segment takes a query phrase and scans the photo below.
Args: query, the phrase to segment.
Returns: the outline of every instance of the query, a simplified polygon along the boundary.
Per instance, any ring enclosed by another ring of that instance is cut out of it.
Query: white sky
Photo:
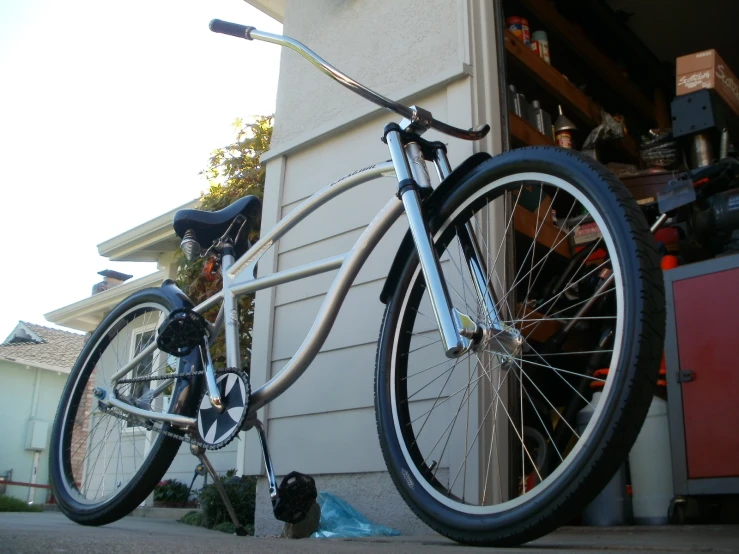
[[[5,253],[0,272],[0,342],[21,319],[48,326],[43,314],[90,296],[91,286],[102,279],[96,272],[110,268],[140,277],[155,270],[154,264],[114,263],[98,255],[96,245],[199,196],[208,184],[197,172],[205,167],[211,150],[233,141],[232,123],[235,118],[274,112],[280,47],[211,33],[208,28],[209,19],[218,18],[255,26],[262,30],[281,33],[281,25],[241,0],[130,0],[124,3],[95,0],[0,0],[0,235]]]

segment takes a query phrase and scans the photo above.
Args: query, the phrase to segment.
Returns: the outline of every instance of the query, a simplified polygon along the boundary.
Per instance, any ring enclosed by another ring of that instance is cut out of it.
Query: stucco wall
[[[355,79],[382,94],[397,98],[424,85],[438,83],[453,72],[460,72],[467,60],[463,37],[464,2],[457,0],[431,0],[399,2],[391,0],[287,0],[282,32],[304,43],[329,62]],[[294,52],[284,49],[281,58],[273,149],[295,141],[304,142],[310,132],[322,128],[328,128],[349,117],[365,113],[372,109],[371,104],[326,77]]]
[[[0,450],[0,472],[4,473],[11,468],[13,472],[12,477],[14,481],[31,482],[34,452],[25,449],[28,422],[31,417],[48,423],[47,446],[40,454],[36,480],[37,484],[48,484],[48,446],[50,439],[51,427],[67,374],[60,373],[8,362],[0,361],[0,419],[3,423],[3,430],[2,434],[3,446]],[[28,501],[28,487],[8,486],[6,494]],[[47,491],[43,489],[35,489],[33,499],[35,503],[43,503],[47,497]],[[39,378],[39,391],[34,414],[33,410],[33,400],[34,382]]]

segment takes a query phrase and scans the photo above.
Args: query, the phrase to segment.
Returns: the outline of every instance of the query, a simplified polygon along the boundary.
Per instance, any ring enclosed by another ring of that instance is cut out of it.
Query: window
[[[155,334],[155,330],[147,330],[133,335],[133,342],[131,352],[131,360],[138,355],[154,340]],[[141,377],[153,374],[153,364],[156,351],[146,354],[135,367],[131,373],[131,377]],[[140,381],[132,384],[131,391],[132,399],[136,400],[150,390],[150,381]],[[138,425],[129,421],[126,427],[133,427]]]

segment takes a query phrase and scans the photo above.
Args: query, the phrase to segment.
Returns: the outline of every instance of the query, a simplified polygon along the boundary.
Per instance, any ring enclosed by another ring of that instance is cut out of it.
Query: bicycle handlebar
[[[426,128],[433,128],[447,135],[466,140],[479,140],[486,136],[490,129],[489,125],[485,125],[469,130],[457,128],[435,119],[429,113],[414,107],[408,107],[379,94],[351,78],[337,69],[300,42],[287,36],[279,35],[257,30],[256,28],[215,19],[210,22],[209,27],[211,31],[249,40],[258,40],[272,43],[287,47],[297,52],[318,69],[350,90],[368,100]]]

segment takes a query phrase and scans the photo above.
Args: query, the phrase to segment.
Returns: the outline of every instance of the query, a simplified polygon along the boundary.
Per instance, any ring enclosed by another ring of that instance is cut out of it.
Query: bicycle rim
[[[452,304],[485,328],[491,327],[490,317],[475,290],[457,234],[468,223],[484,253],[487,281],[498,291],[498,308],[503,324],[517,329],[525,339],[520,353],[510,352],[490,337],[458,359],[446,359],[439,344],[440,339],[420,270],[417,266],[400,305],[400,323],[395,330],[390,369],[392,419],[409,472],[431,497],[453,510],[472,515],[491,515],[523,505],[559,483],[559,476],[582,460],[582,451],[603,419],[619,378],[624,316],[621,264],[616,243],[606,220],[586,193],[566,181],[547,173],[518,173],[495,181],[470,194],[434,232],[434,241],[443,251],[440,257]],[[578,245],[587,250],[581,262],[569,267],[578,254],[562,255],[572,244],[576,232],[588,224],[595,224],[600,236]],[[573,326],[563,346],[551,347],[557,332],[572,322]],[[536,230],[523,237],[523,219]],[[561,221],[581,221],[581,227],[561,225]],[[576,318],[580,309],[592,300],[590,310]],[[522,200],[536,205],[533,211],[525,209]],[[552,212],[556,210],[559,226],[554,225]],[[495,211],[504,217],[493,221]],[[612,284],[598,290],[610,278]],[[589,423],[583,413],[591,411]],[[601,393],[598,401],[591,395]]]
[[[121,417],[127,415],[114,409],[105,409],[95,398],[94,389],[101,386],[111,391],[110,377],[136,356],[141,354],[155,341],[156,330],[169,314],[168,308],[156,302],[144,302],[128,309],[109,325],[89,353],[76,377],[74,388],[63,414],[61,433],[62,443],[59,453],[62,472],[61,486],[76,502],[90,507],[104,505],[129,492],[130,487],[138,476],[148,468],[150,461],[157,453],[156,444],[163,439],[158,433],[146,429],[145,422],[130,416],[126,419],[112,415],[112,410]],[[177,373],[178,359],[156,349],[145,355],[122,379],[134,377],[145,380],[117,385],[116,390],[118,397],[146,409],[159,412],[170,412],[169,396],[174,388],[174,381],[168,381],[168,386],[152,397],[151,393],[166,382],[161,380],[146,380],[147,377],[157,377]]]

